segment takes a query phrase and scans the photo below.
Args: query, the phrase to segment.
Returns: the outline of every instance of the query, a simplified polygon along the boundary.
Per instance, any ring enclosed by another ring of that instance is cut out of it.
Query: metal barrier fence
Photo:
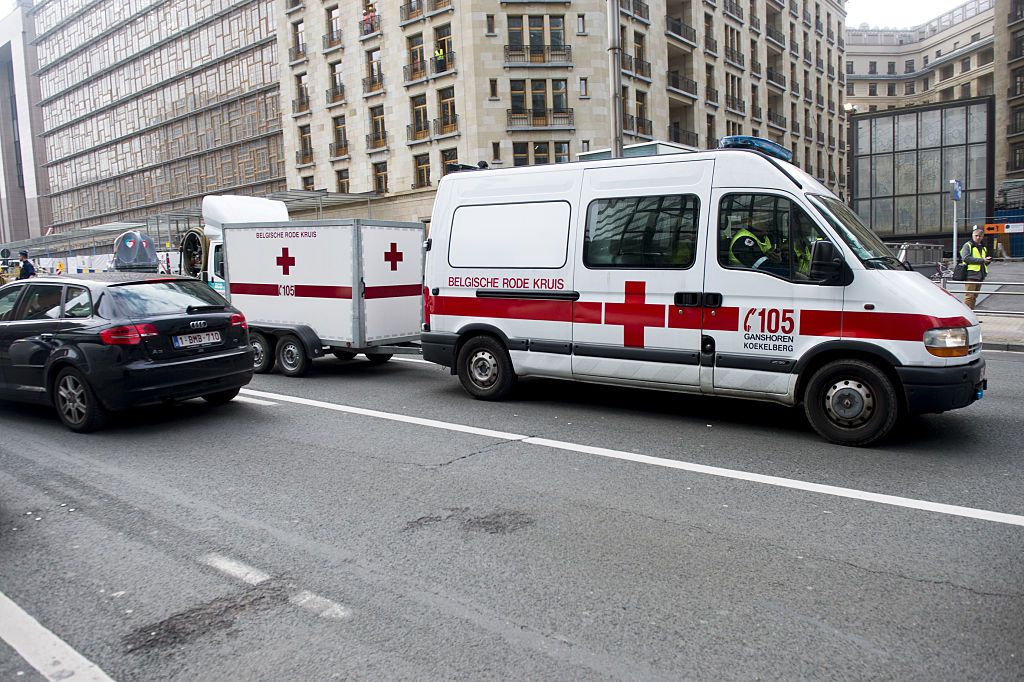
[[[1024,296],[1024,289],[1017,291],[1005,291],[1006,287],[1024,287],[1024,282],[1003,282],[987,280],[979,283],[983,286],[998,286],[999,290],[987,292],[979,289],[976,293],[980,296]],[[951,294],[964,294],[971,293],[966,288],[967,282],[952,279],[944,275],[939,281],[940,286]],[[980,309],[976,309],[975,314],[979,316],[995,316],[1024,317],[1024,309],[1015,311]],[[958,288],[950,288],[951,285],[958,285]]]

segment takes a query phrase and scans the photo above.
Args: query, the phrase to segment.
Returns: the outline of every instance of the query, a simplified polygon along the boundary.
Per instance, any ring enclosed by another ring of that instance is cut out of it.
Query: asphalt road
[[[442,369],[422,363],[317,362],[309,378],[257,377],[247,401],[212,409],[200,402],[124,414],[105,433],[70,435],[47,410],[2,403],[0,414],[0,592],[114,679],[578,679],[785,678],[1022,679],[1024,666],[1024,526],[987,520],[976,509],[1023,516],[1024,355],[989,353],[990,392],[982,402],[959,412],[915,419],[884,447],[851,450],[822,443],[795,411],[769,405],[535,380],[521,382],[513,400],[502,404],[476,403]],[[739,478],[671,468],[676,461],[970,508],[965,514],[925,510]],[[41,679],[14,650],[0,641],[0,679]],[[620,451],[659,459],[635,461],[608,456]]]

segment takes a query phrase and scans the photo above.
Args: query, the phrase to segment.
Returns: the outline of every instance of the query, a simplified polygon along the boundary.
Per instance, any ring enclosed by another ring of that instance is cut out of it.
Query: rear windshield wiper
[[[205,312],[211,312],[223,310],[228,306],[224,305],[191,305],[186,308],[186,314],[193,314]]]

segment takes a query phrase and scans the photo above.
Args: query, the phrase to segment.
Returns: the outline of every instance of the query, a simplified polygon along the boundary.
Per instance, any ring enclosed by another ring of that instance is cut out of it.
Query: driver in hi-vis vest
[[[778,272],[781,268],[782,259],[778,249],[768,234],[769,222],[766,218],[753,218],[749,225],[739,229],[732,237],[729,250],[729,264],[733,266],[772,272]]]

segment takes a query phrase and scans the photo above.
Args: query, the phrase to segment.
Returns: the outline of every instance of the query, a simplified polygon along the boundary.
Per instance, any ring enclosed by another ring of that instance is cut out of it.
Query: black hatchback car
[[[124,273],[111,273],[81,276],[32,278],[0,287],[0,399],[53,404],[66,427],[82,433],[101,428],[109,412],[142,405],[201,397],[214,405],[231,401],[253,376],[253,360],[245,317],[205,283],[186,277]]]

